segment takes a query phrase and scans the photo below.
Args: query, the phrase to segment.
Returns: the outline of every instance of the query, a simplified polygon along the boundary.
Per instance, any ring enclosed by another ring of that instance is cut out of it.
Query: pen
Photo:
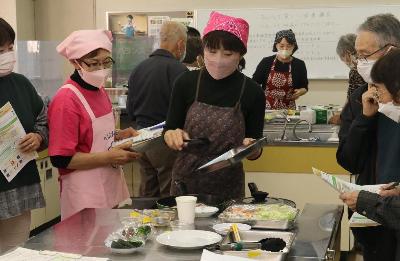
[[[164,128],[166,124],[165,120],[164,122],[162,122],[156,125],[152,126],[147,129],[151,130],[154,130]]]

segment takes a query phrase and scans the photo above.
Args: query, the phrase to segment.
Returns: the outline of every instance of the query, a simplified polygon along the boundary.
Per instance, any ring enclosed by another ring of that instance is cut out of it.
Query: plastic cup
[[[180,197],[176,197],[178,216],[179,221],[183,222],[187,224],[194,224],[195,212],[195,207],[197,199],[197,197],[191,196],[178,196]]]

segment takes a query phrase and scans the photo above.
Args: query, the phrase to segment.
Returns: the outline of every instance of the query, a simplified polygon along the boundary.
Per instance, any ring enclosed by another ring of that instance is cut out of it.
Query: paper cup
[[[180,196],[176,198],[178,214],[179,221],[183,222],[187,224],[192,224],[194,223],[195,213],[195,207],[197,199],[197,197],[191,196]]]
[[[122,107],[126,107],[127,97],[127,95],[120,95],[118,98],[118,105]]]

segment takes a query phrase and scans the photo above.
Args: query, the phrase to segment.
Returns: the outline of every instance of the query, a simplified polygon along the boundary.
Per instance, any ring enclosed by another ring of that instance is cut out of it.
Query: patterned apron
[[[291,64],[289,64],[289,72],[283,72],[275,71],[275,67],[277,58],[275,58],[271,67],[271,69],[267,79],[266,87],[265,91],[266,101],[266,109],[274,110],[281,109],[295,109],[296,107],[295,101],[290,99],[292,96],[294,90],[292,86],[293,85],[292,78],[291,68]]]
[[[200,85],[201,76],[203,71],[201,70],[198,77],[197,83],[195,100],[189,109],[186,118],[184,128],[191,138],[197,138],[206,137],[210,140],[210,144],[206,145],[187,147],[183,150],[179,152],[173,168],[172,176],[171,195],[177,195],[175,181],[181,181],[185,183],[190,194],[210,194],[215,195],[224,200],[244,197],[244,172],[242,163],[210,173],[194,173],[197,168],[233,148],[242,145],[245,135],[245,120],[240,108],[241,98],[245,89],[246,77],[244,76],[239,98],[234,107],[220,107],[198,102],[198,96]]]

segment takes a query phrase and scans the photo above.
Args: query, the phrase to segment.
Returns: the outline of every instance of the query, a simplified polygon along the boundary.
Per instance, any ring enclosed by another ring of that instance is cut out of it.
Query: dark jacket
[[[137,126],[144,127],[151,126],[166,120],[172,89],[175,81],[178,76],[188,69],[169,52],[163,49],[158,49],[151,54],[149,58],[140,63],[134,70],[130,76],[128,84],[129,91],[127,101],[127,110],[131,121],[135,122]]]
[[[360,191],[359,195],[357,199],[357,204],[356,206],[357,212],[391,229],[400,230],[400,197],[398,196],[383,197],[375,193],[364,191]]]
[[[12,73],[6,76],[0,77],[0,107],[4,106],[7,102],[10,102],[22,125],[26,133],[34,132],[41,135],[44,143],[47,143],[48,131],[47,122],[47,118],[45,113],[46,109],[42,100],[36,91],[34,87],[26,77],[20,74]],[[9,190],[20,187],[31,185],[36,183],[40,183],[40,179],[35,160],[32,160],[23,167],[15,178],[9,183],[1,172],[0,175],[0,192]]]
[[[350,97],[341,114],[341,127],[339,133],[339,145],[336,156],[337,157],[337,161],[341,166],[352,174],[358,174],[356,183],[360,185],[376,184],[376,168],[377,146],[376,136],[377,120],[377,116],[371,117],[372,118],[366,117],[362,114],[362,94],[368,89],[368,85],[365,84],[354,91]]]

